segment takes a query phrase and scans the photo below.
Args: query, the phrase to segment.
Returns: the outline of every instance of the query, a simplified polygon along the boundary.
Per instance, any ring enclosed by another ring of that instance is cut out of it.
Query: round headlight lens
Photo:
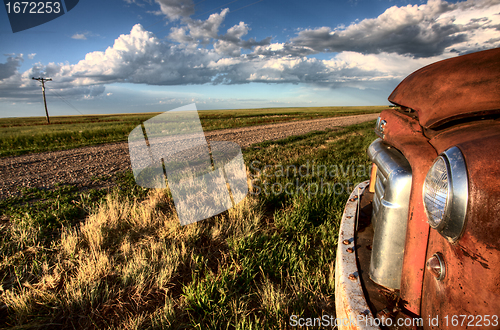
[[[444,158],[440,156],[435,161],[428,173],[425,180],[424,187],[424,203],[429,223],[432,228],[437,228],[444,219],[448,203],[450,192],[450,181],[447,164]]]
[[[469,193],[468,188],[468,180],[467,169],[464,156],[458,147],[451,147],[445,151],[435,160],[426,177],[423,189],[423,198],[424,206],[428,220],[430,226],[437,231],[450,242],[456,242],[464,232],[467,215],[468,197]]]

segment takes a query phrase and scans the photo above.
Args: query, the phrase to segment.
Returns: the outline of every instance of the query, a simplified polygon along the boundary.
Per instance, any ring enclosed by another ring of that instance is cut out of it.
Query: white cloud
[[[197,45],[199,43],[206,45],[210,43],[212,39],[217,39],[219,28],[225,17],[230,10],[226,8],[219,13],[211,14],[208,19],[204,21],[200,20],[196,20],[188,18],[182,21],[186,24],[185,25],[177,28],[172,28],[169,37],[172,41],[180,43]]]
[[[454,4],[450,4],[443,0],[429,0],[427,4],[402,7],[393,6],[376,18],[363,20],[352,24],[344,28],[340,27],[333,30],[329,27],[322,27],[317,29],[300,31],[297,37],[291,40],[293,44],[310,48],[317,52],[331,52],[352,51],[377,54],[383,52],[406,54],[418,57],[429,57],[441,54],[447,49],[470,40],[475,33],[471,31],[490,29],[490,35],[498,22],[498,15],[494,20],[478,25],[470,25],[473,19],[479,19],[483,17],[493,17],[498,12],[500,0],[470,0]],[[469,12],[468,17],[463,16],[465,12]]]
[[[89,31],[85,31],[87,32],[79,33],[75,33],[71,38],[79,40],[87,40],[87,37],[98,36],[100,35],[92,33]]]
[[[0,88],[3,97],[16,97],[34,90],[35,86],[31,80],[31,76],[43,76],[53,78],[51,85],[55,88],[65,88],[70,95],[69,89],[77,89],[86,97],[95,96],[97,92],[104,92],[103,84],[117,82],[126,82],[161,85],[201,84],[211,82],[214,71],[205,67],[211,62],[220,58],[215,52],[201,49],[193,51],[163,42],[139,24],[134,26],[129,34],[122,35],[115,40],[114,45],[103,52],[92,52],[87,54],[84,59],[73,65],[66,63],[51,63],[47,64],[37,63],[30,69],[22,73],[17,71],[22,61],[22,55],[8,57],[7,63],[0,63]],[[98,87],[89,88],[97,85],[103,85]],[[193,63],[197,64],[195,69]]]
[[[242,37],[248,34],[250,29],[248,25],[242,22],[230,28],[223,34],[219,34],[219,30],[222,23],[229,12],[229,8],[225,8],[219,13],[214,13],[205,21],[186,18],[182,19],[183,26],[172,28],[169,37],[171,41],[177,42],[188,48],[195,49],[201,45],[206,45],[213,44],[213,48],[218,54],[237,57],[241,55],[241,49],[251,49],[257,46],[269,45],[271,38],[267,38],[258,42],[252,38],[243,41]]]
[[[79,40],[87,40],[87,38],[85,34],[79,33],[81,34],[77,33],[75,34],[71,37],[71,38]]]
[[[205,20],[195,20],[185,16],[189,14],[187,1],[161,1],[165,6],[169,4],[177,8],[184,8],[186,14],[179,12],[176,17],[171,11],[171,16],[180,18],[179,25],[171,30],[168,41],[162,40],[138,24],[131,29],[130,33],[119,36],[107,50],[88,53],[85,58],[75,64],[63,63],[34,64],[32,68],[22,73],[18,71],[23,60],[23,55],[9,54],[5,63],[0,63],[0,92],[3,98],[14,98],[28,100],[33,97],[39,97],[39,86],[31,80],[32,76],[52,77],[51,87],[60,89],[60,94],[74,97],[91,98],[105,93],[105,84],[121,82],[154,85],[226,84],[243,84],[252,82],[271,83],[300,83],[333,88],[338,87],[373,88],[385,84],[394,84],[413,71],[427,64],[473,50],[500,46],[498,31],[500,24],[500,0],[470,0],[451,5],[441,0],[430,0],[427,4],[419,6],[392,7],[377,18],[363,20],[344,27],[333,29],[326,27],[298,32],[298,36],[288,42],[271,43],[271,37],[260,41],[252,39],[244,40],[251,28],[242,21],[221,33],[221,26],[230,10],[224,9]],[[309,56],[324,50],[335,52],[328,59],[320,59]],[[242,49],[251,49],[247,54],[241,54]]]
[[[213,69],[222,69],[238,64],[242,63],[245,59],[237,58],[222,58],[217,61],[211,61],[208,65],[207,67]]]
[[[33,60],[36,55],[36,53],[30,53],[32,54],[28,54],[28,59],[32,60],[32,58]]]
[[[194,12],[194,4],[192,0],[155,0],[156,3],[160,5],[161,12],[171,19],[174,20],[184,17],[190,17]]]
[[[23,54],[15,55],[17,54],[6,54],[7,58],[7,59],[6,63],[0,63],[0,81],[11,77],[15,75],[22,62],[24,61],[23,56]]]
[[[141,2],[140,2],[137,0],[124,0],[126,3],[131,4],[135,4],[141,7],[144,7],[144,3],[142,2],[145,2],[149,4],[151,4],[150,0],[144,0]]]
[[[385,82],[394,83],[400,80],[413,71],[423,66],[447,57],[443,56],[428,58],[415,58],[403,55],[385,53],[364,55],[356,52],[342,52],[326,60],[303,57],[271,57],[261,56],[250,58],[223,59],[210,63],[209,67],[217,69],[218,75],[213,79],[213,83],[235,84],[252,82],[271,83],[301,83],[333,87],[344,87],[367,88],[367,86],[375,87],[375,83]]]
[[[241,54],[241,50],[243,43],[242,37],[248,34],[249,30],[248,25],[243,22],[238,23],[240,24],[234,26],[227,30],[227,33],[219,38],[214,44],[214,48],[218,54],[226,54],[230,56],[238,56]]]
[[[441,15],[440,19],[453,19],[455,24],[459,24],[464,26],[467,32],[467,38],[462,42],[449,47],[462,54],[491,48],[500,47],[500,0],[470,1],[459,3],[456,10]]]

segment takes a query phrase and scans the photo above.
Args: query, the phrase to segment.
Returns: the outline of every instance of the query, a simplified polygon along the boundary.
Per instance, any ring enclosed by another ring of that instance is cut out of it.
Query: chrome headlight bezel
[[[423,199],[425,211],[430,226],[451,242],[455,242],[462,236],[465,225],[467,213],[468,198],[469,194],[467,169],[464,157],[462,153],[458,147],[452,147],[443,152],[434,162],[427,175],[423,187]],[[444,163],[446,168],[447,194],[441,221],[435,221],[432,217],[433,214],[431,209],[432,196],[429,196],[429,183],[439,172],[436,168],[441,165],[437,163]]]
[[[376,123],[375,128],[375,133],[382,139],[384,139],[385,135],[384,133],[387,122],[384,120],[379,116]]]

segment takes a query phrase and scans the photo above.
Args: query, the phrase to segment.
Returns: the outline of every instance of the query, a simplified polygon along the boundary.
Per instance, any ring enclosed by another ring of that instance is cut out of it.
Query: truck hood
[[[421,68],[408,76],[397,86],[388,99],[392,103],[413,109],[418,113],[420,125],[426,128],[434,128],[452,120],[488,114],[500,113],[500,48],[496,48],[440,61]]]

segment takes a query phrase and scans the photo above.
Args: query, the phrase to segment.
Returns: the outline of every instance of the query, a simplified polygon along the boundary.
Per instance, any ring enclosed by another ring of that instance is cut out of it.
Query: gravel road
[[[97,177],[108,176],[131,169],[128,147],[127,141],[118,143],[105,144],[59,151],[38,153],[12,157],[0,158],[0,199],[18,194],[20,187],[35,187],[47,189],[51,189],[55,183],[62,183],[71,184],[81,188],[110,186],[111,182],[92,180]],[[237,143],[243,148],[262,141],[283,139],[290,136],[304,134],[311,131],[332,129],[351,125],[376,119],[378,114],[361,115],[290,122],[277,124],[228,129],[206,132],[205,135],[208,141],[232,141]]]

